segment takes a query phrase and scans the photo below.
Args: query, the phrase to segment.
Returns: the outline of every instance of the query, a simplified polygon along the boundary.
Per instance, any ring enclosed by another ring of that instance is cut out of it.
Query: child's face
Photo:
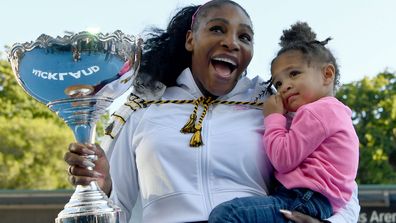
[[[292,50],[284,53],[277,57],[273,63],[271,70],[273,82],[274,85],[281,97],[284,105],[287,111],[294,112],[301,106],[315,101],[323,97],[330,96],[333,94],[332,88],[333,88],[334,73],[330,75],[331,69],[327,69],[329,65],[324,65],[322,66],[313,62],[312,61],[310,66],[300,51]]]

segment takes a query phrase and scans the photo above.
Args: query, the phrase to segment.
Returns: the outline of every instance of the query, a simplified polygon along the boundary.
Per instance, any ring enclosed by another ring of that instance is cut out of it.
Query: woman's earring
[[[241,78],[246,76],[247,74],[247,70],[246,70],[242,72],[242,76],[241,74],[239,78],[240,80]]]

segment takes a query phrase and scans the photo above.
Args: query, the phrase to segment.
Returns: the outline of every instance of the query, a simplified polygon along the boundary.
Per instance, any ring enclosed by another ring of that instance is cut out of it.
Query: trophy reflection
[[[141,51],[140,40],[133,36],[123,34],[120,30],[109,34],[93,34],[85,32],[54,38],[43,34],[35,41],[22,44],[14,44],[10,51],[9,60],[17,80],[20,85],[27,93],[40,102],[45,104],[68,124],[73,132],[77,142],[82,143],[94,143],[95,130],[96,122],[106,111],[113,101],[131,86],[132,78],[137,72],[139,67]],[[95,181],[86,186],[78,185],[70,200],[59,214],[55,221],[57,223],[117,223],[124,220],[120,208],[114,205],[101,190]],[[86,156],[91,161],[95,160],[96,156]]]

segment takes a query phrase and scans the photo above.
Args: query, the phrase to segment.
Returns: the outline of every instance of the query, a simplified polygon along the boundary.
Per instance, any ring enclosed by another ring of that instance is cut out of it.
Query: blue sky
[[[250,76],[259,75],[267,79],[269,75],[269,64],[278,49],[279,38],[283,31],[296,21],[304,21],[308,22],[321,40],[330,36],[334,38],[328,45],[332,50],[340,65],[341,77],[341,83],[348,83],[352,81],[359,80],[364,76],[373,76],[386,69],[392,72],[396,71],[396,31],[395,27],[396,21],[396,0],[335,0],[331,1],[313,0],[285,0],[281,1],[265,0],[235,0],[248,10],[253,21],[255,32],[255,54],[248,71]],[[203,4],[206,0],[115,0],[109,1],[95,0],[70,0],[66,1],[46,0],[5,0],[1,4],[0,20],[2,24],[0,34],[0,51],[4,51],[3,45],[11,45],[17,42],[21,43],[35,40],[40,34],[45,33],[52,36],[63,35],[65,30],[76,32],[83,31],[90,27],[99,28],[101,32],[112,32],[119,29],[128,34],[138,34],[146,27],[152,25],[164,27],[177,8],[191,4]]]

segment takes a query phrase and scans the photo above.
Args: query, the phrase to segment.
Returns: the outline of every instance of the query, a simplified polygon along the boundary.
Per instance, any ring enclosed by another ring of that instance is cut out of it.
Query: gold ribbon
[[[201,134],[202,130],[202,123],[205,116],[207,112],[208,108],[213,102],[213,101],[211,97],[205,98],[206,97],[201,97],[194,101],[194,108],[193,112],[190,116],[190,118],[185,125],[181,130],[182,133],[193,133],[193,135],[190,140],[190,143],[189,143],[191,147],[198,147],[202,145],[203,145],[202,136]],[[203,110],[198,122],[198,123],[195,124],[197,116],[197,111],[200,104],[204,105],[203,106]]]

